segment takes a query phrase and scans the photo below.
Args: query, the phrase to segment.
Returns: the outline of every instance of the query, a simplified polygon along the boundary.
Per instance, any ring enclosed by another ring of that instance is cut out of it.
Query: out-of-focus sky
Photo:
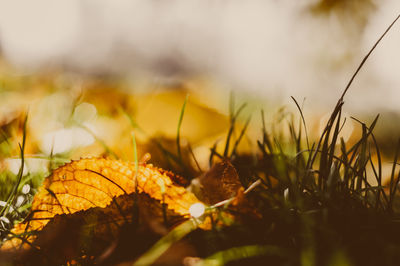
[[[145,1],[123,0],[37,0],[33,1],[15,0],[0,0],[0,49],[4,57],[13,64],[29,71],[61,66],[65,70],[108,75],[114,74],[165,80],[203,76],[226,84],[230,87],[280,103],[289,103],[291,94],[299,99],[307,98],[307,106],[331,109],[356,67],[370,48],[400,11],[400,0],[324,0],[325,7],[317,0],[255,0],[237,1],[193,0]],[[382,110],[400,112],[400,25],[396,25],[380,45],[356,80],[346,99],[346,108],[353,111]],[[325,9],[330,3],[334,9]]]

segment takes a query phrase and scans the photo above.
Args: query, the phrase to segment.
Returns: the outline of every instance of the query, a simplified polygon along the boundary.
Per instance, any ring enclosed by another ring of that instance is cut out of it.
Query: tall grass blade
[[[239,136],[236,140],[234,144],[233,148],[231,152],[230,159],[233,159],[234,156],[236,156],[237,150],[237,148],[243,137],[247,129],[251,119],[251,117],[249,117],[246,122],[241,131]]]
[[[358,74],[360,70],[361,70],[365,63],[372,53],[376,48],[381,41],[390,30],[393,26],[398,20],[400,17],[400,13],[392,22],[387,28],[385,31],[375,43],[363,59],[354,73],[350,79],[338,102],[338,103],[343,101],[345,95],[352,84],[355,78]]]
[[[231,118],[230,119],[230,127],[226,138],[225,147],[223,155],[224,158],[227,158],[228,156],[230,144],[231,139],[234,132],[237,117],[238,117],[242,111],[247,105],[246,103],[245,103],[241,105],[235,113],[230,114]],[[233,112],[234,112],[234,110],[230,110]]]
[[[7,204],[1,209],[0,213],[0,217],[4,215],[4,213],[8,211],[11,205],[11,203],[14,199],[18,191],[18,189],[22,179],[24,170],[25,158],[24,154],[25,150],[26,137],[27,133],[26,129],[28,117],[28,114],[26,114],[23,124],[23,131],[22,144],[23,145],[19,144],[20,152],[21,163],[17,176],[17,181],[12,190],[7,198],[6,202]]]
[[[251,258],[253,257],[266,255],[282,257],[285,254],[282,249],[275,246],[270,246],[250,245],[248,246],[244,246],[231,248],[226,250],[220,251],[198,262],[195,266],[219,266],[226,265],[227,263],[242,259]]]
[[[176,139],[177,151],[177,156],[179,161],[182,162],[181,148],[180,141],[180,132],[183,119],[185,110],[189,95],[187,94],[186,96],[182,107],[181,110],[178,122],[177,131]]]
[[[305,133],[306,142],[307,146],[307,149],[310,150],[309,140],[307,126],[303,112],[302,108],[301,108],[296,99],[292,96],[291,97],[293,101],[294,101],[297,108],[300,114],[302,122],[304,127]]]
[[[132,265],[137,266],[152,265],[170,246],[178,241],[197,228],[197,224],[191,219],[190,219],[176,227],[165,236],[158,241],[146,252]]]
[[[132,139],[133,151],[133,155],[135,167],[135,173],[134,180],[135,188],[135,192],[138,193],[138,184],[137,179],[139,163],[138,162],[138,157],[137,150],[136,137],[134,131],[132,131]]]
[[[112,150],[105,142],[101,139],[90,129],[84,125],[80,124],[79,123],[79,127],[80,127],[86,131],[91,135],[92,135],[95,140],[102,145],[107,154],[108,154],[115,158],[115,159],[119,159],[119,156],[114,152]]]

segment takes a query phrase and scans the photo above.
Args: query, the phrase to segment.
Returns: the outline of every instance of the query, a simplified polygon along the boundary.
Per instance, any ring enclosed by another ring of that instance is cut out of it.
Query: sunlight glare
[[[196,203],[190,206],[192,207],[189,208],[189,212],[192,217],[197,218],[198,218],[204,214],[205,210],[205,206],[201,203]]]

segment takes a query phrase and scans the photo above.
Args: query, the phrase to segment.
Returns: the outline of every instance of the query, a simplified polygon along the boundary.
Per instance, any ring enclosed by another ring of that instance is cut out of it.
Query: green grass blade
[[[230,159],[231,159],[236,155],[237,149],[237,148],[245,133],[247,129],[251,119],[251,117],[249,117],[246,122],[241,131],[239,136],[236,140],[234,144],[233,148],[231,152]]]
[[[262,143],[264,148],[266,146],[269,150],[269,151],[271,154],[273,150],[271,142],[267,133],[265,122],[265,119],[264,110],[261,110],[262,129],[263,137],[263,141]],[[265,149],[262,150],[265,151]]]
[[[23,134],[22,145],[20,144],[19,143],[21,161],[21,165],[19,169],[19,171],[17,175],[17,182],[14,186],[12,190],[7,198],[7,203],[2,209],[0,212],[0,216],[4,216],[2,215],[10,208],[11,204],[11,203],[14,199],[18,191],[19,186],[21,182],[23,175],[25,161],[24,150],[25,152],[26,135],[27,133],[26,128],[28,117],[28,115],[26,115],[23,124]]]
[[[84,125],[80,124],[77,125],[86,131],[91,135],[92,135],[95,140],[102,145],[105,150],[107,154],[109,154],[115,158],[115,159],[119,159],[119,156],[117,154],[113,152],[111,148],[101,139],[90,129]]]
[[[190,219],[176,227],[165,236],[163,237],[157,242],[146,252],[132,265],[134,266],[151,265],[172,245],[197,228],[197,224],[194,220]]]
[[[148,135],[137,123],[132,117],[132,116],[127,113],[124,109],[120,107],[119,110],[128,120],[133,129],[137,130],[141,133],[146,135],[147,137]]]
[[[183,119],[185,110],[189,95],[187,94],[186,96],[182,107],[181,110],[178,122],[177,131],[176,139],[177,151],[177,155],[180,162],[182,162],[181,148],[180,143],[180,132]]]
[[[135,174],[134,178],[135,190],[137,194],[138,192],[138,184],[137,180],[138,170],[139,165],[138,162],[137,148],[136,139],[134,131],[132,131],[132,138],[133,150],[133,154],[135,166]]]
[[[224,158],[227,158],[229,153],[230,142],[233,134],[235,130],[235,125],[237,117],[238,117],[243,110],[247,105],[246,103],[242,104],[235,113],[235,109],[234,96],[232,92],[230,96],[229,113],[230,121],[230,125],[226,139],[225,144],[223,155]]]
[[[302,109],[295,98],[292,95],[291,97],[293,101],[294,101],[297,108],[300,114],[301,118],[304,128],[306,141],[308,150],[310,150],[309,140],[308,133],[308,132],[305,119]]]
[[[282,257],[285,253],[281,249],[275,246],[270,246],[251,245],[247,246],[244,246],[231,248],[223,251],[220,251],[210,256],[196,264],[196,266],[221,266],[226,264],[230,262],[242,259],[265,255]]]
[[[354,73],[350,79],[338,102],[338,104],[343,101],[344,97],[351,86],[355,78],[358,74],[360,70],[361,70],[365,63],[372,53],[376,48],[381,41],[390,30],[393,26],[398,20],[400,17],[400,13],[387,28],[385,31],[375,43],[363,59]]]

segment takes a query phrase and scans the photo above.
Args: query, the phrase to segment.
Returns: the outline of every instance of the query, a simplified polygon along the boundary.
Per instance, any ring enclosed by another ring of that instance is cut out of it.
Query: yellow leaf
[[[176,184],[171,178],[173,174],[164,170],[155,167],[150,164],[145,164],[139,165],[137,175],[135,172],[135,164],[116,160],[100,158],[90,158],[71,162],[55,170],[44,182],[35,196],[33,201],[31,214],[28,220],[15,226],[11,233],[16,235],[20,235],[30,231],[37,231],[42,229],[55,215],[62,214],[69,214],[95,207],[99,207],[103,208],[110,204],[113,198],[121,195],[136,192],[135,183],[135,179],[137,179],[137,192],[147,194],[152,198],[166,204],[168,208],[183,216],[189,216],[189,209],[192,204],[200,202],[197,198],[183,187]],[[18,238],[14,238],[5,242],[2,247],[3,250],[18,246],[23,242]],[[25,239],[30,243],[36,238],[32,235]]]

